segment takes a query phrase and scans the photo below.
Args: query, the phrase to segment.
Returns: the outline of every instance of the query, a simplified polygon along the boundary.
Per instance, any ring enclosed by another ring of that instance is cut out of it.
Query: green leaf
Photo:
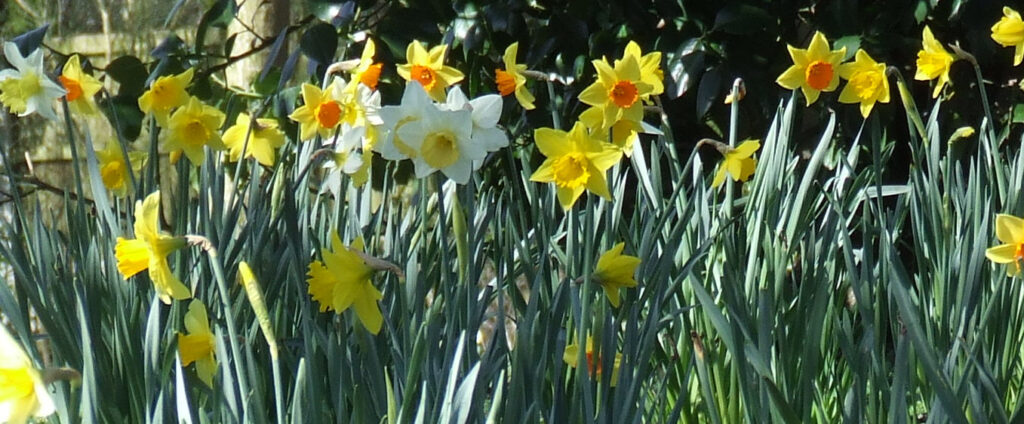
[[[40,47],[50,24],[48,23],[37,28],[24,33],[15,37],[11,40],[18,48],[22,56],[27,56]]]
[[[321,64],[330,64],[334,59],[338,44],[338,37],[336,29],[332,25],[322,22],[309,27],[300,39],[300,50],[310,59]]]
[[[112,61],[106,66],[105,71],[108,76],[120,84],[118,93],[122,95],[137,97],[143,93],[146,81],[149,74],[144,64],[135,56],[126,55],[117,58]]]

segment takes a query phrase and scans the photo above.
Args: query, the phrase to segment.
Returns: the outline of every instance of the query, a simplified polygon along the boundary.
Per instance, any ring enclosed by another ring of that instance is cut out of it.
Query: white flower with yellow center
[[[403,125],[397,132],[397,136],[416,152],[416,156],[412,158],[417,177],[422,178],[440,169],[447,177],[459,184],[465,184],[469,179],[474,166],[474,161],[482,161],[487,152],[484,147],[473,142],[472,137],[473,124],[472,113],[468,110],[443,110],[433,106],[429,106],[419,120]]]
[[[482,148],[487,152],[494,152],[508,145],[509,141],[505,132],[496,126],[502,111],[502,97],[496,94],[486,95],[469,100],[457,85],[448,91],[446,103],[438,106],[442,109],[455,111],[462,110],[470,111],[473,125],[471,138],[473,144]],[[480,168],[476,164],[473,169]]]
[[[44,70],[42,52],[37,49],[26,57],[22,56],[21,52],[13,42],[4,42],[4,58],[15,69],[5,69],[0,72],[0,101],[13,113],[23,117],[35,112],[47,118],[56,120],[57,116],[53,108],[53,102],[66,94],[66,90],[46,76]]]
[[[381,140],[373,145],[373,149],[379,153],[384,159],[394,161],[413,158],[418,154],[400,137],[399,132],[406,125],[419,120],[426,111],[436,108],[418,82],[412,81],[406,84],[400,105],[390,105],[382,107],[379,112],[382,123],[382,131],[384,135]]]

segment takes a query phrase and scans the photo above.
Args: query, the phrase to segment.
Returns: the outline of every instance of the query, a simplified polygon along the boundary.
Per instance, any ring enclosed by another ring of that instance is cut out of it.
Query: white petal
[[[357,152],[351,152],[347,158],[345,163],[342,168],[343,172],[350,175],[356,173],[362,165],[363,161],[361,155]]]
[[[448,92],[445,107],[446,110],[457,110],[464,109],[469,102],[466,96],[458,86],[453,86]]]
[[[20,71],[28,67],[29,67],[16,44],[12,42],[4,42],[4,53],[6,61],[13,67],[17,68]]]
[[[417,178],[423,178],[427,176],[436,171],[436,169],[432,168],[425,162],[421,156],[418,156],[412,159],[414,166],[415,170],[415,174]]]
[[[488,152],[493,152],[505,147],[510,143],[504,131],[498,128],[475,128],[473,131],[472,144],[479,146]]]
[[[473,161],[460,154],[459,159],[441,171],[450,179],[459,184],[466,184],[471,176],[472,169],[471,169]]]
[[[396,135],[398,137],[409,147],[416,151],[418,151],[421,147],[424,139],[425,129],[424,129],[427,119],[425,118],[417,121],[407,123],[398,128]]]
[[[501,96],[493,94],[479,97],[470,101],[472,109],[473,120],[475,125],[480,128],[494,128],[500,117],[502,110],[502,101]]]

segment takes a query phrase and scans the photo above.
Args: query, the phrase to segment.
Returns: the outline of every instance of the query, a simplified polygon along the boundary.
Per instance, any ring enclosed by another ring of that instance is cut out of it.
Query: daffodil
[[[472,120],[471,143],[482,148],[487,152],[494,152],[508,145],[509,141],[505,131],[497,127],[497,124],[502,112],[501,96],[493,94],[480,96],[471,100],[467,98],[460,88],[456,86],[448,91],[446,103],[439,105],[442,110],[470,110]],[[479,168],[479,165],[474,165],[474,170]]]
[[[193,69],[191,68],[180,74],[158,77],[151,85],[150,89],[143,93],[138,100],[139,107],[143,113],[153,113],[159,125],[163,127],[167,125],[167,120],[173,109],[185,104],[190,100],[186,89],[191,82],[194,74]]]
[[[624,154],[628,157],[632,155],[634,143],[639,140],[639,133],[646,132],[641,122],[632,121],[624,119],[620,119],[606,129],[600,128],[591,128],[591,132],[593,137],[603,140],[608,140]],[[600,119],[595,115],[599,115],[603,112],[599,108],[591,107],[584,111],[580,116],[581,121],[586,122],[590,119]]]
[[[357,151],[361,146],[361,141],[364,136],[365,127],[351,127],[347,124],[343,124],[340,132],[341,134],[333,144],[333,160],[327,162],[324,166],[326,168],[339,170],[348,175],[352,176],[362,169],[363,161],[361,153]],[[323,141],[324,146],[330,146],[331,142],[327,140]],[[360,185],[359,183],[354,181],[355,185]]]
[[[1004,214],[999,214],[996,218],[996,236],[1003,244],[986,249],[986,257],[993,262],[1007,265],[1007,276],[1015,276],[1021,274],[1021,270],[1024,265],[1024,219],[1010,215]]]
[[[302,93],[304,105],[296,109],[289,117],[300,124],[300,139],[309,140],[319,134],[323,140],[332,137],[339,124],[346,123],[354,127],[369,125],[379,125],[383,122],[379,118],[380,94],[357,82],[347,83],[344,79],[335,77],[323,91],[311,84],[302,84]]]
[[[598,379],[602,376],[602,359],[601,355],[594,355],[593,342],[593,338],[587,335],[585,355],[588,367],[588,375]],[[571,367],[575,368],[578,364],[579,347],[577,343],[567,345],[563,354],[563,361]],[[616,387],[619,377],[619,373],[622,357],[622,353],[616,353],[613,365],[613,370],[610,383],[610,387]]]
[[[398,137],[417,154],[411,158],[415,167],[416,177],[422,178],[438,170],[457,183],[462,184],[467,183],[474,168],[474,162],[484,160],[487,152],[485,148],[472,140],[473,121],[471,112],[467,110],[443,110],[433,106],[427,108],[419,120],[403,125],[398,131]]]
[[[204,145],[216,150],[225,150],[226,148],[220,136],[220,129],[226,118],[224,114],[216,108],[205,104],[196,97],[191,97],[185,105],[177,109],[170,117],[168,123],[168,135],[165,146],[168,151],[182,151],[196,167],[201,164],[205,156]]]
[[[547,158],[529,179],[536,182],[554,182],[557,188],[557,196],[562,207],[566,210],[570,209],[581,194],[586,189],[610,201],[611,195],[608,189],[605,174],[621,157],[621,151],[615,146],[592,137],[582,122],[577,122],[569,132],[547,128],[539,128],[533,133],[538,148]]]
[[[300,124],[300,140],[309,140],[318,134],[323,138],[328,138],[340,123],[344,112],[340,101],[342,88],[333,81],[323,90],[312,84],[304,83],[301,88],[304,105],[294,110],[295,111],[288,117]]]
[[[411,147],[400,137],[399,132],[405,125],[418,121],[423,114],[435,107],[418,82],[411,81],[406,84],[400,105],[390,105],[382,107],[380,111],[380,116],[383,122],[383,130],[385,134],[381,141],[372,147],[377,152],[386,160],[398,160],[409,159],[418,155],[417,151]]]
[[[70,110],[74,113],[83,114],[95,114],[97,110],[94,97],[103,86],[97,79],[83,71],[80,64],[79,56],[77,54],[72,56],[67,60],[62,69],[62,73],[58,78],[65,89],[67,93],[65,97],[68,101]]]
[[[159,297],[163,303],[170,304],[172,298],[178,300],[190,298],[192,293],[170,270],[167,260],[169,254],[185,246],[187,242],[182,238],[165,234],[159,230],[160,204],[160,192],[156,191],[146,197],[144,201],[137,201],[135,206],[134,239],[117,238],[115,249],[118,270],[126,280],[136,274],[147,269]]]
[[[641,100],[648,101],[650,97],[659,95],[664,92],[664,73],[660,67],[662,53],[658,51],[654,51],[647,54],[643,54],[638,44],[631,40],[624,49],[623,57],[631,56],[639,63],[641,71],[641,81],[651,86],[650,92],[641,96]],[[616,64],[621,60],[616,60]]]
[[[42,418],[50,415],[55,412],[54,402],[45,385],[42,377],[20,345],[8,331],[5,325],[0,324],[0,422],[21,424],[27,422],[30,417]]]
[[[53,107],[53,102],[66,94],[65,90],[46,76],[43,66],[42,51],[37,49],[31,53],[27,57],[23,57],[17,46],[12,42],[4,42],[4,53],[6,61],[15,68],[0,71],[0,100],[12,113],[23,117],[35,112],[49,119],[58,119]]]
[[[951,65],[955,58],[948,52],[943,47],[934,37],[929,27],[925,26],[922,35],[922,42],[923,46],[922,50],[918,52],[916,64],[917,68],[914,79],[924,81],[938,79],[937,83],[932,94],[933,98],[938,97],[942,89],[949,81],[949,74]]]
[[[757,164],[757,159],[751,156],[759,149],[760,145],[759,140],[746,140],[734,149],[723,144],[725,152],[723,150],[724,159],[720,165],[712,183],[712,187],[718,187],[725,181],[727,173],[734,181],[747,181],[754,172]]]
[[[187,334],[179,332],[177,336],[179,354],[182,366],[187,366],[195,362],[197,375],[207,386],[212,388],[217,366],[215,356],[215,338],[210,327],[206,308],[202,300],[196,299],[190,302],[188,311],[185,315],[184,322]]]
[[[830,92],[835,90],[839,83],[838,69],[842,60],[846,53],[845,47],[833,51],[823,33],[816,32],[807,49],[798,49],[789,44],[787,47],[794,64],[781,74],[776,81],[780,86],[790,90],[800,88],[803,93],[808,105],[813,104],[819,96],[820,92]]]
[[[860,110],[863,117],[867,118],[876,102],[888,103],[890,99],[890,91],[885,72],[886,63],[876,63],[864,50],[858,50],[854,62],[841,65],[839,69],[840,76],[849,81],[841,92],[838,100],[842,103],[860,103]]]
[[[1019,65],[1024,59],[1024,21],[1019,13],[1013,9],[1003,6],[1003,17],[991,27],[991,38],[999,44],[1005,47],[1015,47],[1014,60],[1014,66]]]
[[[463,73],[452,67],[444,65],[444,61],[447,45],[441,45],[431,48],[429,52],[419,41],[413,41],[408,45],[406,55],[407,63],[397,67],[398,74],[407,81],[417,81],[428,94],[432,98],[437,101],[444,101],[446,87],[461,81],[464,77]]]
[[[372,90],[376,90],[382,68],[382,63],[374,63],[373,58],[375,54],[375,45],[372,39],[367,38],[361,57],[355,68],[351,71],[352,75],[351,79],[364,85]]]
[[[382,294],[370,282],[375,270],[368,265],[358,253],[364,249],[361,237],[355,240],[351,248],[344,247],[336,234],[332,234],[332,249],[321,248],[323,262],[315,261],[311,264],[308,274],[309,292],[313,300],[319,303],[321,312],[332,310],[339,314],[352,307],[363,326],[373,334],[379,334],[383,321],[383,317],[377,302],[382,298]]]
[[[135,151],[128,151],[128,155],[130,164],[126,163],[120,144],[115,140],[107,142],[102,150],[96,151],[97,158],[99,163],[99,169],[102,180],[105,187],[118,197],[123,197],[127,195],[131,180],[129,172],[129,165],[132,171],[138,173],[141,169],[147,156],[145,152]]]
[[[495,69],[495,79],[497,87],[501,96],[506,96],[514,93],[517,100],[524,109],[531,110],[535,108],[534,102],[535,98],[525,86],[526,78],[523,72],[527,69],[526,65],[516,63],[516,59],[518,48],[518,42],[514,42],[506,48],[503,56],[504,70],[500,69]]]
[[[624,243],[620,242],[600,256],[593,274],[593,278],[603,289],[611,305],[617,308],[620,304],[620,296],[619,289],[633,287],[637,285],[634,275],[637,268],[641,262],[640,258],[628,255],[623,255]]]
[[[607,128],[622,119],[637,122],[643,121],[643,105],[641,99],[653,93],[653,88],[650,84],[643,82],[644,77],[639,63],[633,55],[627,55],[621,60],[615,62],[614,68],[604,59],[591,61],[597,72],[597,80],[581,92],[579,96],[580,101],[601,110],[601,120],[597,121],[598,114],[590,115],[594,118],[585,120],[581,115],[581,119],[589,128]]]
[[[274,166],[276,150],[285,143],[285,135],[278,127],[277,121],[272,119],[258,118],[254,123],[246,113],[238,113],[235,124],[224,132],[222,140],[228,150],[228,161],[237,162],[241,157],[256,158],[258,162],[265,166],[270,167]],[[243,156],[243,145],[246,151]]]

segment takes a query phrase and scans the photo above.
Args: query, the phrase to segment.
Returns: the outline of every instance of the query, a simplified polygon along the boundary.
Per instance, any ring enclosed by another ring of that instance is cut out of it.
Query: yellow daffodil
[[[924,81],[938,79],[937,83],[933,91],[932,96],[934,98],[938,97],[942,89],[949,81],[949,74],[951,65],[955,58],[948,52],[943,47],[934,37],[929,27],[925,26],[923,32],[922,39],[923,49],[918,52],[916,64],[917,68],[914,79]]]
[[[0,324],[0,423],[26,423],[31,417],[42,418],[55,413],[54,403],[46,387],[42,377],[20,345],[8,331],[5,325]]]
[[[890,99],[890,91],[888,81],[885,73],[886,63],[876,63],[864,50],[858,50],[854,62],[841,65],[839,69],[840,76],[848,81],[841,93],[839,99],[840,103],[860,103],[860,110],[863,117],[867,118],[876,102],[888,103]]]
[[[124,155],[118,142],[116,140],[107,142],[106,146],[102,150],[96,151],[97,158],[99,162],[100,174],[105,187],[118,197],[124,197],[128,192],[131,180],[128,165],[124,159]],[[135,151],[129,151],[128,154],[131,168],[134,172],[138,173],[141,169],[147,156],[145,152]]]
[[[367,38],[365,46],[360,59],[358,65],[351,71],[352,75],[351,79],[359,82],[372,90],[376,90],[382,68],[382,63],[373,63],[373,58],[375,54],[375,45],[372,39]]]
[[[627,55],[621,61],[616,61],[614,69],[605,59],[591,61],[597,72],[598,79],[580,93],[579,98],[581,102],[599,109],[603,113],[587,115],[588,120],[581,116],[581,120],[587,127],[606,129],[621,119],[637,122],[643,121],[643,107],[641,99],[651,94],[653,89],[651,85],[644,82],[640,64],[633,55]],[[600,122],[595,118],[601,117]]]
[[[44,70],[42,52],[37,49],[26,57],[22,56],[17,46],[12,42],[5,42],[3,50],[6,61],[15,68],[0,70],[0,100],[12,113],[23,117],[35,112],[49,119],[58,119],[53,107],[54,101],[65,95],[67,91],[47,77]]]
[[[1008,7],[1003,7],[1003,17],[991,27],[991,38],[999,44],[1005,47],[1015,47],[1014,60],[1014,66],[1019,65],[1024,59],[1024,21],[1018,12]]]
[[[523,72],[527,69],[526,65],[516,63],[516,58],[518,50],[518,41],[508,46],[505,51],[503,57],[504,70],[500,69],[495,69],[495,79],[497,87],[501,96],[506,96],[514,93],[517,100],[524,109],[531,110],[535,108],[534,102],[535,98],[525,86],[526,78]]]
[[[426,92],[436,101],[441,102],[445,101],[445,88],[462,80],[465,76],[460,71],[452,67],[444,65],[444,61],[447,45],[441,45],[431,48],[429,52],[419,41],[413,41],[408,45],[406,55],[407,63],[397,67],[398,74],[407,81],[418,81]]]
[[[382,294],[370,282],[375,270],[367,265],[359,253],[363,248],[362,238],[355,239],[351,248],[344,247],[336,234],[332,234],[332,250],[320,249],[324,262],[316,261],[311,263],[308,275],[309,292],[313,299],[320,303],[320,311],[333,310],[340,314],[352,306],[362,325],[373,334],[378,334],[382,325],[383,317],[377,302],[382,298]]]
[[[628,120],[624,119],[620,119],[606,129],[598,128],[591,128],[591,133],[593,137],[603,140],[608,140],[626,156],[630,157],[633,151],[633,144],[639,140],[639,133],[644,131],[643,126],[638,122]],[[601,109],[594,107],[590,107],[581,114],[579,119],[584,122],[588,122],[591,119],[603,119],[596,116],[602,113]]]
[[[66,97],[70,109],[73,113],[84,114],[95,114],[97,110],[94,97],[103,86],[97,79],[83,71],[81,67],[78,55],[72,55],[63,66],[62,73],[58,78],[61,83],[67,92]]]
[[[641,261],[638,257],[623,255],[624,243],[620,242],[609,250],[602,254],[598,260],[593,276],[594,281],[602,287],[612,306],[617,308],[620,304],[619,288],[635,287],[637,283],[634,277],[635,272]]]
[[[344,79],[336,77],[323,91],[311,84],[303,84],[302,89],[304,105],[296,109],[289,117],[300,124],[300,137],[303,141],[311,139],[319,134],[324,141],[333,136],[338,125],[346,123],[354,127],[382,124],[378,112],[380,105],[380,93],[372,90],[354,80],[347,84]],[[371,145],[374,140],[367,140]]]
[[[781,74],[776,81],[779,85],[787,89],[793,90],[800,88],[807,100],[808,105],[813,104],[819,96],[820,92],[830,92],[835,90],[839,83],[838,69],[842,60],[846,53],[846,47],[837,50],[831,50],[829,43],[822,33],[816,32],[807,49],[798,49],[789,44],[787,47],[794,64]]]
[[[553,182],[557,187],[557,195],[560,203],[565,210],[570,209],[581,194],[586,189],[606,199],[611,199],[605,176],[606,171],[621,158],[621,151],[615,146],[592,137],[581,122],[577,122],[569,133],[549,128],[538,128],[534,133],[537,147],[547,158],[529,179],[536,182]]]
[[[152,84],[150,88],[138,99],[139,107],[143,113],[153,113],[159,126],[166,126],[168,117],[173,109],[189,102],[189,96],[185,89],[191,83],[193,76],[193,69],[190,68],[181,74],[159,77]]]
[[[188,311],[185,315],[184,322],[187,334],[179,332],[177,336],[180,359],[182,366],[187,366],[196,363],[196,372],[199,377],[207,386],[212,388],[217,366],[215,356],[215,338],[210,328],[206,307],[201,300],[197,299],[190,302]]]
[[[592,337],[587,336],[585,357],[588,365],[588,375],[594,378],[600,379],[603,367],[601,355],[594,356],[593,342]],[[571,367],[575,368],[578,364],[579,347],[577,343],[567,345],[563,354],[563,361]],[[622,353],[616,353],[614,361],[613,370],[610,383],[610,387],[616,387],[619,377],[619,373],[622,357]]]
[[[1007,276],[1013,276],[1020,275],[1022,267],[1024,264],[1024,219],[1010,215],[1004,214],[999,214],[996,218],[996,236],[1003,244],[990,248],[986,250],[986,257],[993,262],[1007,265]]]
[[[650,97],[659,95],[664,92],[664,73],[660,66],[662,53],[658,51],[654,51],[647,54],[643,54],[638,44],[631,40],[624,49],[623,57],[631,56],[640,64],[642,82],[651,86],[651,91],[641,96],[641,100],[648,101]],[[616,60],[617,64],[621,60]]]
[[[170,270],[167,260],[169,254],[185,246],[186,242],[183,238],[170,236],[159,231],[160,203],[160,192],[156,191],[146,197],[144,201],[137,201],[135,206],[134,239],[117,238],[115,249],[118,270],[126,280],[137,273],[147,269],[159,297],[163,303],[170,304],[172,298],[178,300],[190,298],[192,293]]]
[[[226,118],[224,114],[216,108],[206,105],[196,97],[191,97],[185,105],[177,109],[171,116],[168,122],[168,135],[165,146],[168,151],[182,151],[196,167],[201,164],[205,156],[204,145],[216,150],[225,150],[226,148],[220,136],[220,129]]]
[[[278,127],[277,121],[272,119],[258,118],[254,123],[246,113],[238,113],[235,124],[226,130],[222,138],[224,143],[228,149],[228,161],[235,162],[243,157],[242,150],[244,145],[246,150],[244,157],[249,158],[255,158],[263,165],[269,167],[274,166],[276,149],[282,146],[285,141],[285,135]]]
[[[339,101],[341,96],[339,87],[333,81],[323,90],[312,84],[304,83],[301,88],[304,105],[295,109],[289,118],[300,124],[300,139],[304,141],[312,139],[318,134],[325,139],[330,136],[341,121],[343,113],[342,105]]]
[[[724,159],[720,165],[712,183],[712,187],[717,187],[725,181],[727,173],[734,181],[747,181],[754,172],[756,167],[757,160],[751,156],[757,151],[760,145],[758,140],[746,140],[734,149],[730,149],[725,144],[725,150],[723,153]]]

